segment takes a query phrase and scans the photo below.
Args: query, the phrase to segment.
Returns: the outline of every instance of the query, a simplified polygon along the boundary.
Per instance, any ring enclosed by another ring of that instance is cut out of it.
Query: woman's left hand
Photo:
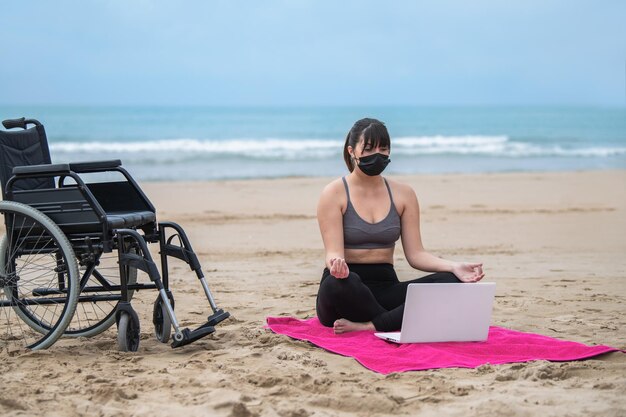
[[[452,271],[458,279],[465,283],[476,282],[481,280],[485,275],[482,268],[482,263],[474,263],[456,262],[453,266]]]

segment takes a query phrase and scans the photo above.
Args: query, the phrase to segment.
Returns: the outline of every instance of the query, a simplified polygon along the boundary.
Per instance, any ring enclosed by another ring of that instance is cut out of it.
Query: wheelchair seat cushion
[[[150,211],[115,211],[115,212],[106,212],[108,227],[112,229],[135,227],[141,226],[156,221],[156,214]]]

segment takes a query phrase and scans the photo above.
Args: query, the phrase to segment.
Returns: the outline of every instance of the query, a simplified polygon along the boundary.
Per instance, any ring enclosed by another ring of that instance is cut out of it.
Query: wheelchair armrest
[[[14,167],[12,172],[16,177],[31,176],[54,176],[61,175],[70,174],[70,164],[42,164],[40,165],[18,166]]]
[[[92,161],[70,163],[69,166],[70,170],[77,173],[81,173],[96,172],[105,171],[120,167],[122,164],[120,160],[116,160]]]

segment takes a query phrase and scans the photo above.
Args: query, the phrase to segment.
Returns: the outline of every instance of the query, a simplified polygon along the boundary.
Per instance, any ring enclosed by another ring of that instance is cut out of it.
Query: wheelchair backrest
[[[17,166],[23,166],[45,164],[51,164],[51,159],[44,127],[40,124],[27,129],[20,128],[8,130],[0,130],[0,184],[2,188],[2,195],[4,200],[6,183],[12,176],[13,168]],[[13,187],[14,190],[28,190],[52,188],[55,187],[53,178],[30,178],[16,181]]]

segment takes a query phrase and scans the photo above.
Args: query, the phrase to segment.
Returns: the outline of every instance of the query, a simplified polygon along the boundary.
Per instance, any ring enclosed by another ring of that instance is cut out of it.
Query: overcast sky
[[[0,10],[0,104],[165,105],[348,105],[546,104],[626,106],[626,1],[525,0],[515,1],[380,1],[151,1],[145,0],[77,1],[25,1],[3,1]]]

